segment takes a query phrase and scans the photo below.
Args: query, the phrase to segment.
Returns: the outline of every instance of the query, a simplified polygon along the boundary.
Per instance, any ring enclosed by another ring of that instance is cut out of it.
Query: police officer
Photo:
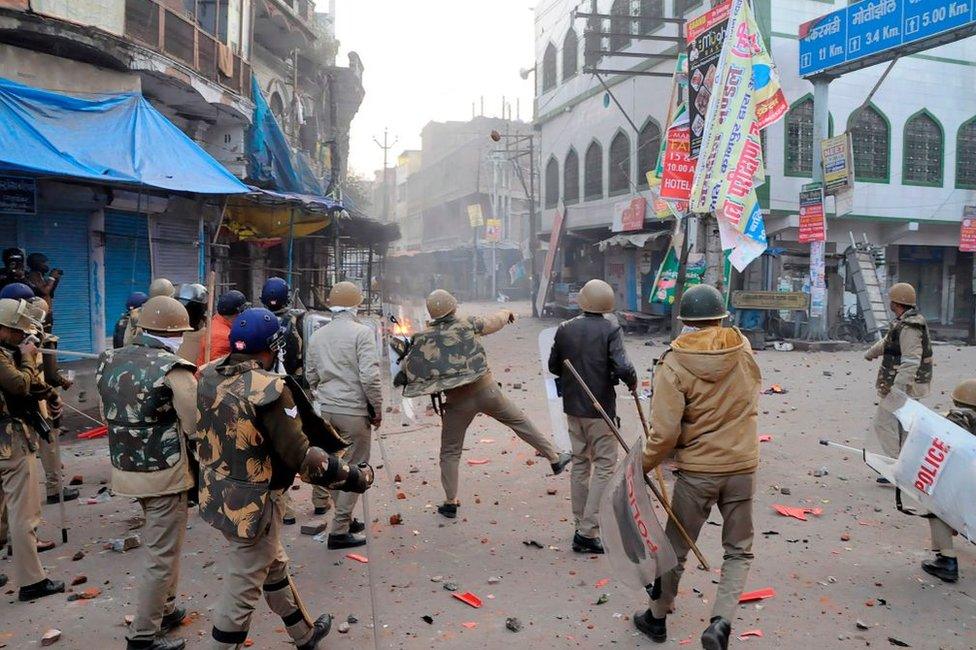
[[[882,362],[878,372],[876,384],[879,397],[883,398],[894,388],[899,389],[910,397],[918,399],[929,395],[933,366],[933,353],[926,320],[916,307],[916,292],[913,286],[907,283],[897,283],[889,289],[890,310],[896,315],[885,337],[873,345],[865,354],[865,358],[870,361],[882,355]],[[906,435],[896,416],[887,410],[879,402],[874,423],[874,429],[884,453],[891,458],[897,458]],[[878,483],[887,483],[887,479],[879,478]]]
[[[759,392],[762,378],[749,344],[738,329],[721,327],[727,314],[722,293],[709,285],[697,285],[685,291],[679,306],[679,320],[695,329],[676,338],[662,357],[655,377],[651,411],[652,434],[646,441],[643,457],[643,470],[649,472],[673,452],[678,467],[671,504],[675,517],[681,522],[692,540],[696,540],[714,505],[718,505],[723,520],[722,531],[724,558],[710,624],[700,638],[705,650],[727,649],[733,617],[753,559],[752,546],[753,532],[752,505],[759,454],[757,428]],[[677,556],[678,566],[660,578],[660,596],[650,601],[650,609],[633,617],[637,628],[659,644],[667,640],[666,617],[673,607],[689,546],[670,519],[665,532]]]
[[[219,296],[216,305],[216,315],[212,318],[209,336],[211,341],[210,356],[211,361],[225,356],[230,353],[229,340],[229,334],[233,319],[250,306],[244,294],[236,290],[231,290]],[[205,346],[201,346],[196,362],[199,368],[207,363]]]
[[[180,285],[176,295],[177,300],[185,307],[188,314],[191,330],[183,336],[182,345],[177,353],[181,358],[195,364],[200,352],[205,348],[204,344],[207,334],[206,324],[208,301],[208,291],[203,285],[196,283],[185,283]]]
[[[457,300],[445,290],[435,290],[427,297],[426,306],[431,319],[426,330],[414,335],[409,351],[401,363],[402,372],[396,383],[404,386],[404,397],[444,394],[446,400],[441,408],[442,423],[440,457],[441,480],[445,493],[445,502],[438,507],[438,512],[448,518],[456,518],[460,503],[457,498],[458,484],[458,467],[467,428],[478,413],[483,413],[511,428],[517,435],[548,459],[555,475],[561,473],[573,458],[569,453],[561,453],[501,391],[491,374],[480,338],[498,331],[515,320],[515,313],[503,309],[488,317],[456,316]]]
[[[25,254],[23,250],[19,248],[14,247],[5,249],[2,254],[3,267],[0,271],[0,288],[12,283],[17,282],[23,283],[26,279],[25,264]]]
[[[272,371],[285,333],[276,316],[266,309],[252,307],[234,319],[230,335],[231,354],[201,371],[198,392],[198,451],[201,468],[200,509],[202,518],[222,533],[229,544],[223,594],[215,610],[212,634],[214,648],[240,648],[247,638],[252,614],[262,591],[271,610],[281,618],[287,632],[299,650],[313,650],[331,629],[332,615],[325,614],[313,621],[306,611],[288,572],[288,559],[279,537],[282,514],[282,497],[298,472],[307,483],[363,493],[372,482],[373,472],[369,465],[351,466],[308,442],[299,410],[283,377]]]
[[[143,292],[132,292],[126,300],[125,310],[116,323],[113,332],[113,348],[119,348],[125,345],[125,335],[133,315],[149,298],[147,294]]]
[[[157,637],[179,626],[187,611],[175,603],[180,561],[188,514],[188,491],[194,485],[189,462],[189,438],[196,435],[196,393],[195,366],[176,355],[183,334],[191,329],[186,309],[172,297],[158,296],[148,300],[140,310],[140,332],[129,345],[104,352],[100,357],[96,378],[107,426],[112,473],[112,489],[118,495],[136,498],[144,511],[145,523],[142,533],[146,557],[145,571],[140,582],[138,610],[129,630],[127,649],[178,650],[185,646],[185,640]]]
[[[149,289],[149,298],[160,296],[174,297],[176,293],[176,289],[171,281],[165,278],[157,278],[151,282]],[[132,340],[138,332],[138,324],[139,308],[130,311],[130,319],[125,334],[123,342],[126,345],[130,344]]]
[[[38,348],[29,338],[39,332],[41,324],[31,317],[30,305],[24,300],[0,299],[0,484],[11,522],[10,531],[15,577],[19,585],[18,600],[27,601],[65,591],[64,583],[48,579],[38,558],[36,529],[41,519],[41,504],[36,475],[35,454],[38,448],[38,402],[48,398],[50,389],[44,382],[40,370],[33,362]]]
[[[580,553],[605,553],[599,534],[598,512],[602,496],[616,466],[618,444],[612,432],[575,378],[563,379],[565,359],[570,359],[609,417],[615,417],[616,396],[614,385],[621,381],[632,391],[636,389],[636,373],[624,349],[620,326],[603,316],[613,311],[615,299],[612,287],[601,279],[591,279],[580,291],[578,299],[583,314],[561,324],[556,333],[548,364],[550,372],[561,379],[558,384],[568,422],[573,455],[571,498],[575,524],[573,551]]]
[[[954,530],[940,519],[931,514],[926,514],[929,520],[932,548],[935,553],[935,558],[921,562],[921,569],[945,582],[954,583],[958,581],[958,562],[953,542]],[[966,379],[956,386],[951,395],[953,406],[944,417],[976,436],[976,379]]]
[[[382,417],[382,393],[378,351],[373,330],[356,319],[356,311],[364,299],[360,289],[351,282],[343,281],[331,287],[328,299],[332,320],[315,332],[308,344],[308,379],[323,418],[333,426],[343,438],[352,443],[343,455],[343,460],[352,465],[370,461],[371,427],[380,427]],[[361,534],[366,525],[351,517],[358,495],[348,492],[335,492],[332,496],[335,506],[335,516],[327,543],[331,550],[365,545],[367,539]],[[325,489],[317,487],[313,489],[313,503],[317,514],[324,514],[328,503]]]

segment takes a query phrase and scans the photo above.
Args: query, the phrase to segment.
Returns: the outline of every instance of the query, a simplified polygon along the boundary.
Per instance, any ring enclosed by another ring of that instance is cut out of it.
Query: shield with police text
[[[674,551],[657,519],[646,484],[642,466],[643,435],[632,446],[624,462],[619,465],[601,500],[599,517],[603,544],[615,576],[624,583],[635,588],[643,588],[653,583],[655,579],[676,566],[677,560]]]

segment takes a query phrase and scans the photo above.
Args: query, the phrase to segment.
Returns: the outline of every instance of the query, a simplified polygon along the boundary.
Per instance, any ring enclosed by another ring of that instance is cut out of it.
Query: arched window
[[[585,155],[584,168],[584,194],[586,200],[599,199],[603,197],[603,170],[602,166],[603,158],[602,147],[598,142],[594,141],[588,148]]]
[[[631,171],[630,140],[624,132],[620,130],[611,142],[609,153],[609,195],[612,196],[627,193],[631,190]]]
[[[813,121],[814,105],[812,97],[806,97],[795,103],[786,116],[785,169],[785,174],[791,176],[801,176],[808,177],[812,175],[813,145]]]
[[[579,162],[578,155],[575,150],[571,148],[567,154],[565,159],[563,173],[563,200],[566,205],[574,204],[579,202],[580,196]]]
[[[284,104],[279,92],[273,92],[270,97],[269,104],[270,109],[277,119],[280,127],[284,128]]]
[[[903,169],[903,184],[935,186],[943,186],[943,176],[944,139],[941,125],[928,111],[922,110],[907,120],[904,128]]]
[[[630,46],[632,41],[629,35],[631,33],[630,6],[630,0],[614,0],[610,12],[611,17],[610,22],[610,32],[614,34],[610,38],[610,49],[614,51],[622,50]]]
[[[963,124],[958,131],[956,149],[956,188],[976,189],[976,116]]]
[[[550,157],[545,169],[545,208],[551,208],[556,207],[559,202],[559,176],[558,163],[555,157]]]
[[[542,93],[554,89],[557,83],[557,72],[556,49],[551,42],[545,49],[543,60],[542,81]]]
[[[638,140],[637,159],[638,163],[637,172],[637,186],[642,189],[647,188],[648,184],[646,174],[657,166],[661,143],[661,129],[653,119],[649,119],[639,133]]]
[[[641,34],[647,34],[655,30],[663,24],[661,19],[664,15],[664,4],[663,0],[639,0],[639,15],[642,17],[639,21],[639,30]]]
[[[564,82],[577,74],[578,68],[578,38],[576,32],[571,28],[564,37],[562,58],[562,78]]]
[[[856,116],[856,120],[848,124],[848,129],[852,134],[854,166],[857,180],[864,181],[888,183],[890,176],[890,129],[887,119],[872,105],[868,105]]]

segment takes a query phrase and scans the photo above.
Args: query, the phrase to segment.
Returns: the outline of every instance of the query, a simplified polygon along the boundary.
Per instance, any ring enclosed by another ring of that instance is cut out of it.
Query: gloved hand
[[[373,468],[368,463],[364,462],[356,466],[348,466],[349,472],[347,478],[340,483],[334,484],[331,488],[343,491],[359,493],[363,493],[370,488],[373,483],[375,477]]]
[[[60,397],[54,397],[49,399],[48,400],[48,412],[50,420],[57,420],[62,416],[63,410],[63,406]]]

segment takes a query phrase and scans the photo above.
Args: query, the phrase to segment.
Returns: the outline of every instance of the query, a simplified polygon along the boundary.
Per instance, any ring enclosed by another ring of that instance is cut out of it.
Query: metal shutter
[[[0,214],[0,250],[19,246],[17,234],[17,215],[9,214]]]
[[[135,291],[147,292],[150,281],[149,249],[147,219],[145,215],[106,210],[104,219],[105,237],[105,316],[106,336],[112,336],[115,323],[125,310],[125,304],[129,294]]]
[[[59,347],[70,350],[85,352],[93,352],[90,284],[88,223],[89,215],[85,213],[39,211],[37,215],[19,215],[21,242],[28,252],[44,252],[49,259],[51,267],[63,269],[64,274],[55,293],[54,306],[54,332],[60,339]]]
[[[167,278],[177,286],[182,283],[192,283],[199,282],[199,264],[197,244],[198,234],[198,221],[194,219],[177,218],[170,215],[155,215],[151,218],[152,236],[152,274],[154,278]]]

